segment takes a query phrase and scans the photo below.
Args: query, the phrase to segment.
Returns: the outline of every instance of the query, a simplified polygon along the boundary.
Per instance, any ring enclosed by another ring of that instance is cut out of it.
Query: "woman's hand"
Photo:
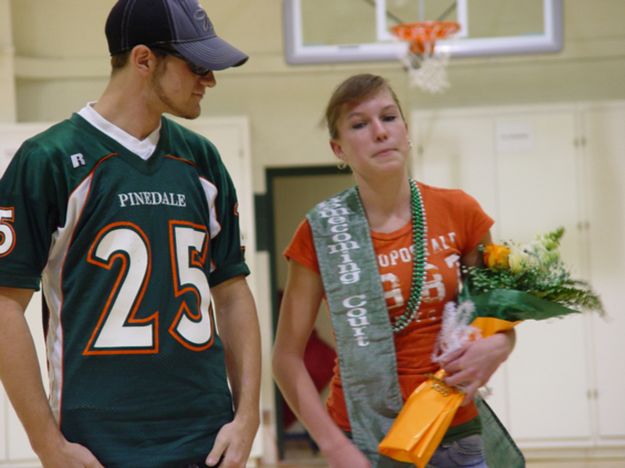
[[[514,329],[505,332],[499,333],[487,338],[472,341],[450,355],[441,365],[447,375],[445,382],[449,385],[460,388],[466,395],[462,403],[463,406],[472,401],[479,388],[487,383],[500,364],[506,360],[514,347],[515,337]]]
[[[345,440],[338,444],[321,451],[330,468],[370,468],[371,464],[362,452],[349,440]]]

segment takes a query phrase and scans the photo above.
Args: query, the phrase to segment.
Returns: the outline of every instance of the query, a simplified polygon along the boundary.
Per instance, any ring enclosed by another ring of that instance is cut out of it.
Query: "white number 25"
[[[115,263],[121,262],[121,267],[116,281],[100,314],[98,322],[83,353],[87,355],[102,354],[144,354],[159,353],[159,311],[155,311],[149,316],[141,318],[136,317],[152,275],[152,255],[150,243],[144,232],[134,223],[120,222],[111,224],[101,231],[93,243],[87,257],[87,262],[110,271]],[[205,227],[182,221],[170,221],[169,238],[172,275],[174,279],[173,291],[176,299],[190,292],[194,303],[192,307],[182,297],[177,313],[168,327],[169,334],[182,345],[197,352],[212,346],[214,325],[212,321],[210,291],[204,267],[208,249],[208,235]]]

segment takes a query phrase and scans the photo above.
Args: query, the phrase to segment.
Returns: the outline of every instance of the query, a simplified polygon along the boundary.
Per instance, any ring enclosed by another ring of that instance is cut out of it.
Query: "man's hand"
[[[213,448],[206,458],[206,464],[209,466],[216,466],[219,461],[222,460],[220,467],[227,468],[240,468],[245,466],[248,460],[255,434],[258,428],[258,422],[254,423],[246,423],[238,421],[236,417],[233,421],[223,426],[218,433]]]
[[[215,303],[216,316],[223,346],[229,382],[231,386],[235,413],[234,421],[223,426],[218,433],[213,447],[206,460],[207,465],[214,466],[222,460],[221,468],[245,467],[250,452],[254,437],[259,426],[259,412],[261,359],[260,330],[253,296],[243,276],[227,280],[212,288],[211,292]]]
[[[61,439],[55,444],[50,444],[37,453],[44,468],[104,468],[103,466],[89,450],[83,446],[79,444],[69,442],[61,436]]]

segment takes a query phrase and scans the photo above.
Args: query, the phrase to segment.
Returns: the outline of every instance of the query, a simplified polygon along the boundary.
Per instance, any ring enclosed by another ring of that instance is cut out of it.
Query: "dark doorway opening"
[[[279,312],[279,302],[286,280],[287,263],[282,254],[299,224],[304,218],[308,210],[321,201],[355,184],[349,170],[341,170],[334,166],[308,166],[300,167],[268,168],[266,172],[266,183],[267,191],[265,203],[264,229],[266,236],[266,247],[269,252],[272,317],[272,330],[275,335]],[[317,449],[303,427],[285,427],[285,420],[288,424],[291,420],[281,394],[276,386],[275,393],[276,421],[278,457],[282,460],[288,457],[289,449],[294,443],[301,446],[302,442],[307,443],[313,452]],[[319,314],[315,329],[317,335],[323,342],[333,344],[331,328],[326,314]]]

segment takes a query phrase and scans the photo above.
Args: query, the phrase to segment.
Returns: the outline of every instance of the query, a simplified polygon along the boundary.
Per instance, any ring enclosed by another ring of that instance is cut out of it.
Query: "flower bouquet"
[[[501,245],[491,244],[482,248],[484,267],[463,267],[464,283],[457,303],[447,303],[443,313],[443,323],[433,357],[433,362],[441,362],[450,354],[471,340],[488,337],[495,333],[511,329],[522,320],[541,320],[594,309],[604,315],[604,310],[599,297],[587,283],[572,278],[562,261],[558,248],[565,229],[559,228],[546,234],[537,236],[535,240],[526,244],[507,242]],[[408,399],[379,447],[380,453],[400,461],[414,463],[420,468],[425,467],[444,436],[464,396],[460,389],[449,387],[444,381],[445,374],[442,368],[418,387]]]
[[[508,320],[539,320],[566,315],[570,313],[595,310],[602,314],[604,310],[599,297],[586,282],[573,279],[561,259],[558,248],[564,232],[563,227],[537,237],[534,241],[527,244],[518,244],[510,242],[503,245],[489,245],[483,249],[485,268],[470,267],[465,269],[465,287],[460,299],[470,299],[479,311],[477,315],[483,317],[492,317]]]

